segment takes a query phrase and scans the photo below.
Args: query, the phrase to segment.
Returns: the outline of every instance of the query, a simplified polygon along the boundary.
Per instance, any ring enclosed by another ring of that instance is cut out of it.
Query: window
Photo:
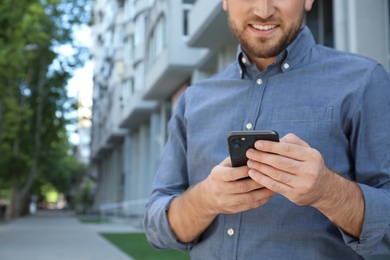
[[[183,20],[182,25],[183,27],[182,32],[184,36],[188,36],[189,32],[189,14],[192,7],[192,4],[189,4],[185,2],[185,4],[183,4]]]
[[[306,14],[306,25],[310,28],[317,43],[325,45],[325,46],[334,47],[334,43],[333,20],[333,1],[325,0],[318,0],[313,3],[312,10]]]
[[[188,32],[189,34],[188,29],[189,31],[188,25],[189,27],[188,22],[189,11],[188,9],[184,9],[183,14],[183,34],[184,36],[188,36]]]
[[[111,75],[111,71],[112,67],[111,60],[110,58],[106,58],[104,61],[103,68],[103,74],[105,78],[107,78]]]
[[[143,16],[138,16],[135,22],[135,33],[134,38],[135,46],[138,46],[144,42],[145,23],[145,20]]]
[[[162,53],[165,48],[167,44],[166,33],[166,20],[164,15],[161,15],[158,20],[156,26],[156,31],[155,35],[156,39],[156,56],[158,56]]]
[[[138,63],[135,67],[134,71],[135,75],[134,86],[134,92],[138,92],[142,91],[142,90],[144,86],[144,68],[143,63]]]
[[[122,93],[123,100],[123,104],[128,104],[126,103],[130,100],[134,93],[134,80],[132,77],[124,82],[123,89],[123,95]]]
[[[125,35],[124,30],[125,32],[125,26],[121,25],[123,26],[118,26],[114,27],[115,33],[115,43],[116,47],[122,47],[124,45],[125,41]]]
[[[156,60],[162,53],[166,47],[167,45],[167,36],[166,23],[166,19],[164,15],[161,15],[158,19],[155,26],[152,31],[149,37],[148,44],[148,65],[153,64]]]
[[[134,58],[135,44],[134,39],[134,35],[130,35],[129,40],[128,38],[129,52],[129,56],[130,60],[133,60]]]
[[[125,0],[117,0],[118,4],[119,9],[120,8],[123,8],[125,4]]]

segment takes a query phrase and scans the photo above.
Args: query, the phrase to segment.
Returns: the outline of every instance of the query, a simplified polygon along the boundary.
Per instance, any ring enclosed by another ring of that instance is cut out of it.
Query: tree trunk
[[[25,205],[28,205],[28,196],[32,186],[35,180],[38,175],[38,169],[42,140],[42,135],[41,133],[43,117],[44,93],[44,88],[46,76],[46,66],[44,59],[42,59],[41,64],[39,77],[37,89],[38,93],[37,98],[37,114],[35,123],[34,142],[34,149],[32,157],[32,164],[30,170],[28,174],[27,179],[23,186],[19,187],[11,187],[11,205],[8,215],[13,218],[19,217],[23,211]]]

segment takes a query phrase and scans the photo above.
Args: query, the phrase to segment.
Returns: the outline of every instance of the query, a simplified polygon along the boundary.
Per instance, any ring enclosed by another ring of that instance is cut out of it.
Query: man
[[[189,250],[192,259],[362,259],[361,255],[390,253],[390,137],[390,77],[379,64],[369,59],[316,45],[308,28],[302,26],[304,13],[311,9],[314,0],[223,0],[223,9],[228,12],[230,29],[240,43],[236,61],[222,72],[189,88],[181,97],[170,123],[170,133],[145,216],[145,230],[150,243],[156,247]],[[246,166],[232,168],[225,136],[231,131],[273,129],[283,136],[279,142],[257,141],[254,148],[247,151],[248,162]]]

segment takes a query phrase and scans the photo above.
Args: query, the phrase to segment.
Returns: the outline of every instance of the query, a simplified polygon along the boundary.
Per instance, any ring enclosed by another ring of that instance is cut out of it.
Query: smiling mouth
[[[271,30],[277,27],[276,25],[259,25],[251,24],[252,27],[258,30],[262,31],[266,31]]]

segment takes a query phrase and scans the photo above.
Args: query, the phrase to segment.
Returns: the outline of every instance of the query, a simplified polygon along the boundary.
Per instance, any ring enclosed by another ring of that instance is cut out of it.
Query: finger
[[[274,167],[268,166],[270,165],[260,163],[250,160],[249,159],[248,164],[250,168],[262,173],[262,174],[266,175],[271,178],[290,187],[294,187],[297,181],[296,175],[289,172],[283,171],[278,169]]]
[[[272,196],[276,193],[268,189],[264,188],[262,189],[256,190],[250,193],[244,194],[238,196],[236,195],[231,197],[232,201],[232,205],[231,205],[229,213],[235,213],[249,210],[254,209],[268,202],[272,197]]]
[[[263,188],[263,186],[251,179],[248,174],[248,178],[241,179],[233,182],[228,183],[228,184],[231,189],[232,194],[239,194],[246,193]]]
[[[218,169],[219,171],[220,169],[220,174],[218,175],[221,180],[226,182],[233,181],[244,178],[249,177],[248,174],[248,169],[249,169],[246,165],[241,167],[232,167],[230,157],[227,157],[218,165],[213,169],[213,171]]]
[[[291,191],[291,187],[283,183],[277,181],[264,174],[257,171],[258,170],[250,169],[249,172],[249,176],[254,180],[268,189],[276,193],[283,194],[287,194]]]
[[[300,145],[292,143],[288,143],[284,141],[282,142],[276,142],[259,140],[255,142],[255,148],[259,151],[276,154],[293,159],[300,161],[302,161],[306,158],[309,151],[310,147]],[[253,153],[253,149],[249,149],[246,155],[249,159],[253,159],[249,156],[253,156],[257,153]]]
[[[280,139],[280,142],[285,143],[295,144],[298,145],[307,147],[311,147],[307,143],[295,135],[291,133],[289,133]]]
[[[273,153],[260,151],[255,149],[249,149],[246,154],[249,160],[247,164],[250,168],[254,168],[253,161],[258,163],[267,165],[279,170],[287,172],[293,174],[297,174],[304,169],[301,169],[305,166],[302,163],[305,157],[302,157],[302,155],[296,156],[296,158],[292,158],[291,159],[292,155],[286,156],[288,155],[281,155],[276,153],[277,149],[272,148]],[[261,172],[264,170],[257,169]],[[284,144],[285,146],[288,144]]]

